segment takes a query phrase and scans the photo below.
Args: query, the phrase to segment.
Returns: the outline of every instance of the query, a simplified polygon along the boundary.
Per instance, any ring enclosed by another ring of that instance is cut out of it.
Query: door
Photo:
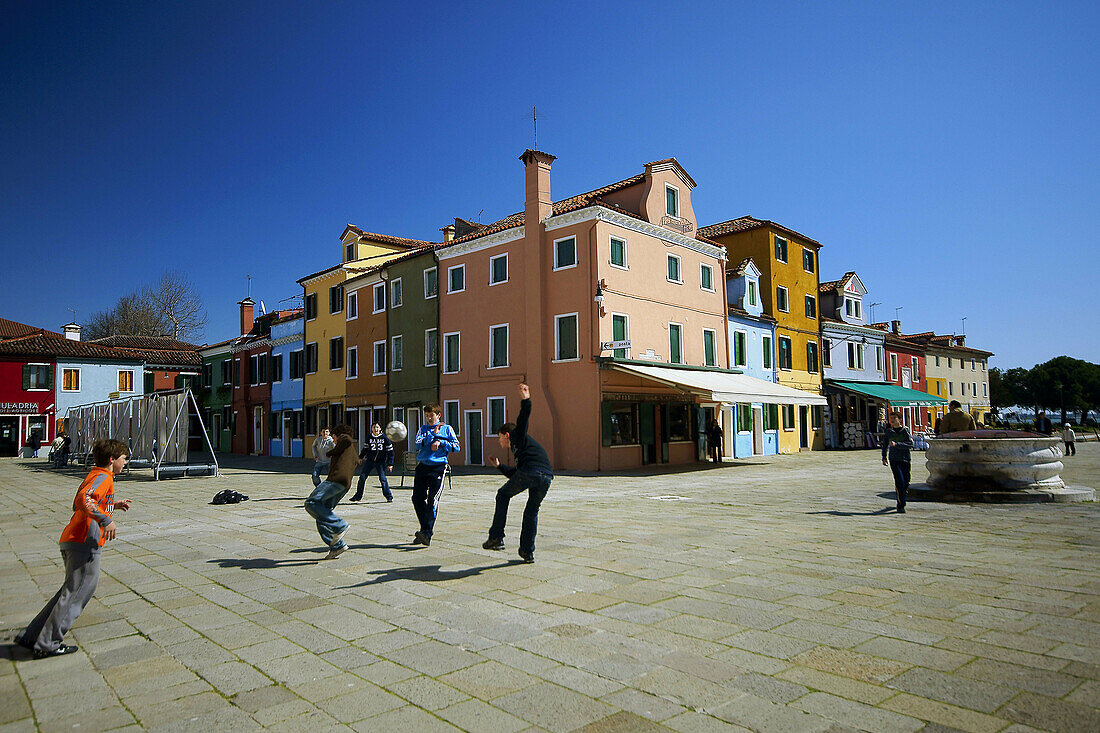
[[[282,456],[291,458],[292,454],[293,429],[294,425],[294,412],[291,410],[284,410],[282,414]]]
[[[4,417],[0,419],[0,457],[13,457],[17,456],[18,450],[18,438],[19,418],[15,417]]]
[[[905,388],[911,388],[912,384],[912,373],[910,368],[901,368],[901,385]]]
[[[642,465],[655,463],[657,459],[656,444],[656,428],[655,413],[656,405],[649,403],[640,403],[639,408],[639,436],[642,452]]]
[[[479,410],[465,412],[466,458],[465,465],[484,465],[483,448],[483,413]]]
[[[805,449],[809,447],[808,428],[808,406],[799,406],[799,430],[800,448]]]
[[[263,450],[263,433],[262,406],[254,406],[254,413],[253,438],[253,452],[257,455],[261,455],[267,452]]]
[[[220,410],[213,413],[211,419],[212,441],[215,450],[220,451],[222,450],[220,442],[222,431],[222,416]]]
[[[752,407],[753,433],[753,455],[762,455],[764,451],[763,448],[763,407]]]

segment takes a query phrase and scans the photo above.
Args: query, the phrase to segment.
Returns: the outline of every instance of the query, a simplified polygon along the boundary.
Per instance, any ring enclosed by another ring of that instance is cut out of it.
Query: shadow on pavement
[[[407,543],[385,544],[361,543],[359,544],[348,544],[349,550],[364,549],[385,549],[396,550],[405,552],[423,550],[423,546]],[[319,548],[302,548],[290,550],[291,554],[306,553],[328,553],[328,547],[321,547]]]
[[[437,582],[462,579],[477,575],[486,570],[508,567],[514,565],[523,564],[522,560],[516,559],[492,565],[474,567],[452,571],[443,571],[441,565],[412,566],[384,570],[372,571],[368,574],[378,576],[373,579],[352,585],[339,587],[343,589],[350,589],[397,580],[411,580],[427,582]]]
[[[895,507],[885,507],[878,510],[867,512],[846,512],[837,510],[819,511],[806,512],[806,514],[815,515],[826,515],[843,517],[862,516],[876,516],[896,512]]]
[[[223,568],[238,568],[244,570],[273,569],[273,568],[312,565],[322,560],[318,559],[308,559],[298,560],[294,559],[282,560],[276,560],[269,558],[223,558],[207,560],[211,564],[216,563]]]

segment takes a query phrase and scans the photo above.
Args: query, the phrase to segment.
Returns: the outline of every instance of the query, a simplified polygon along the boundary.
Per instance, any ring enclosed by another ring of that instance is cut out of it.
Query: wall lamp
[[[603,288],[604,282],[602,279],[597,282],[597,287],[595,292],[594,301],[597,304],[600,317],[604,317],[607,314],[604,306],[604,295]]]

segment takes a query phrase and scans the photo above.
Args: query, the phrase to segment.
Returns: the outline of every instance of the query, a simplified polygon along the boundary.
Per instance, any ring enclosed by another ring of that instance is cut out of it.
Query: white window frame
[[[60,391],[67,393],[79,393],[81,390],[82,379],[81,368],[77,367],[66,367],[62,365],[61,370]],[[77,387],[74,389],[64,389],[65,377],[65,372],[71,371],[76,373],[76,377]]]
[[[748,305],[755,307],[757,305],[758,295],[758,283],[755,279],[747,280],[746,290]]]
[[[405,413],[406,411],[404,407],[394,407],[392,411],[392,419],[400,422],[404,424],[405,422]]]
[[[116,390],[122,393],[136,393],[136,370],[132,369],[118,369],[116,372],[116,386],[120,389]],[[120,378],[122,373],[127,372],[131,375],[130,381],[131,383],[131,390],[125,390],[121,389],[121,385]]]
[[[386,374],[386,354],[387,344],[386,340],[373,341],[372,356],[372,376],[379,376]],[[379,368],[379,346],[382,346],[381,363],[381,371]]]
[[[507,402],[505,396],[489,396],[486,401],[486,410],[485,414],[487,419],[484,421],[485,437],[494,437],[498,434],[492,432],[492,405],[494,401],[500,401],[502,408],[502,414],[504,418],[503,423],[508,422],[507,417]]]
[[[580,361],[581,353],[579,348],[580,330],[579,312],[559,314],[554,316],[554,357],[551,363],[563,363]],[[569,318],[570,316],[576,320],[576,356],[571,358],[560,358],[561,350],[559,321],[564,318]]]
[[[794,367],[793,348],[793,340],[788,336],[777,336],[776,351],[776,362],[775,360],[776,369],[782,371],[793,371]],[[778,358],[782,351],[782,349],[778,347],[784,339],[787,341],[788,347],[788,352],[790,356],[790,365],[786,367],[779,363]]]
[[[811,294],[806,294],[804,297],[804,312],[806,307],[812,303],[813,307],[813,316],[805,315],[805,317],[814,320],[818,320],[818,306],[816,297]]]
[[[402,278],[398,277],[390,281],[390,308],[392,309],[403,306],[403,291]]]
[[[876,345],[876,370],[880,372],[885,372],[885,356],[884,347]]]
[[[670,253],[666,255],[666,281],[677,284],[683,284],[683,277],[682,258],[678,255]],[[672,279],[669,275],[669,263],[674,260],[676,261],[676,268],[678,279]]]
[[[508,253],[506,252],[501,254],[489,257],[489,286],[491,287],[495,285],[503,284],[508,282],[510,278],[510,274],[508,258]],[[504,259],[505,265],[505,276],[503,280],[495,281],[493,280],[494,272],[494,262],[500,259]]]
[[[358,379],[357,345],[351,347],[347,347],[345,360],[346,374],[346,380]],[[352,365],[354,365],[354,374],[352,374]]]
[[[712,293],[716,292],[714,273],[714,268],[706,263],[700,263],[700,286],[703,291]],[[706,270],[710,272],[711,287],[708,288],[703,285],[703,274]]]
[[[403,334],[398,334],[391,337],[390,342],[390,352],[389,356],[390,362],[390,372],[403,371]]]
[[[569,235],[569,236],[554,240],[552,253],[553,259],[553,271],[572,269],[578,266],[579,258],[577,244],[577,239],[576,235]],[[559,265],[559,244],[570,240],[573,242],[573,263],[568,265]]]
[[[461,331],[444,333],[441,345],[441,361],[440,368],[442,373],[451,374],[459,373],[461,370]],[[456,336],[456,369],[447,372],[447,341],[450,336]]]
[[[711,367],[718,367],[718,350],[717,331],[714,329],[702,328],[702,334],[703,358],[704,366]],[[714,364],[706,364],[706,334],[711,333],[714,352]],[[747,337],[746,339],[746,351],[747,349]]]
[[[358,314],[357,291],[353,291],[346,294],[345,312],[347,321],[357,320]]]
[[[806,247],[802,247],[803,253],[803,271],[807,273],[813,274],[816,269],[817,263],[815,254],[812,249]],[[809,270],[805,269],[806,253],[809,253],[811,261],[814,263],[814,269]]]
[[[449,294],[465,292],[466,288],[465,287],[466,280],[465,275],[465,264],[460,264],[448,268],[447,273],[447,293]],[[461,271],[462,275],[462,289],[452,289],[452,282],[453,284],[452,273],[457,270]]]
[[[772,245],[773,243],[773,256],[775,256],[776,261],[787,264],[789,260],[789,250],[790,240],[784,237],[778,235],[774,235]],[[781,240],[784,244],[783,250],[785,258],[781,259],[777,256],[778,247],[776,246],[776,242]]]
[[[454,430],[456,437],[461,436],[460,425],[451,423],[447,418],[449,410],[452,405],[455,412],[456,418],[455,423],[461,423],[461,412],[459,400],[445,400],[442,402],[443,412],[443,420]]]
[[[629,270],[629,262],[627,250],[627,241],[624,237],[620,237],[613,235],[609,235],[609,266],[623,270]],[[615,264],[612,258],[612,241],[617,241],[622,243],[623,258],[623,262],[621,265]]]
[[[669,339],[668,343],[669,347],[669,363],[676,364],[684,364],[684,337],[683,324],[669,321],[668,325]],[[678,328],[680,336],[679,341],[679,349],[678,360],[673,362],[671,335],[673,327]]]
[[[748,334],[747,330],[735,329],[731,345],[731,349],[734,363],[730,366],[734,368],[743,367],[747,367],[748,363]],[[737,349],[736,345],[738,334],[744,338],[744,348],[741,357],[743,361],[738,361]]]
[[[920,376],[919,366],[917,357],[911,357],[912,377],[914,381],[919,381]]]
[[[762,334],[762,348],[761,352],[762,360],[762,368],[774,370],[776,366],[774,347],[774,337],[770,334]],[[764,357],[767,353],[767,358]]]
[[[681,210],[680,189],[676,186],[669,183],[665,183],[665,201],[666,215],[679,219]],[[675,207],[676,211],[672,212],[668,211],[668,194],[669,190],[674,192]]]
[[[777,286],[776,291],[777,291],[776,304],[776,310],[785,313],[790,313],[789,302],[789,292],[787,286]],[[786,307],[780,307],[778,294],[781,289],[784,294],[783,300]]]
[[[486,370],[506,368],[510,366],[510,335],[509,323],[502,323],[489,326],[488,360]],[[505,332],[505,345],[504,364],[494,366],[494,336],[494,330],[503,328]]]
[[[895,353],[889,353],[889,378],[891,382],[899,379],[899,364],[898,355]]]
[[[440,348],[439,350],[438,328],[431,328],[424,331],[424,366],[429,367],[438,366]],[[436,336],[436,357],[435,361],[428,362],[430,353],[429,344],[429,334],[433,332]]]
[[[372,292],[372,314],[380,313],[385,311],[386,296],[385,291],[385,282],[373,285]],[[383,304],[383,308],[378,308],[379,298],[378,294],[380,290],[382,294],[381,300]]]
[[[426,268],[423,272],[423,278],[424,296],[426,300],[436,298],[439,293],[438,267],[432,267],[430,268]],[[431,295],[428,294],[428,274],[432,272],[436,273],[436,285],[435,294]]]

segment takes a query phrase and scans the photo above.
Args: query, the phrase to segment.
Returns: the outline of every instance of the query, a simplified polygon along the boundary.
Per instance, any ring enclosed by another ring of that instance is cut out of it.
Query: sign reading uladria
[[[40,409],[38,404],[34,402],[4,402],[0,404],[0,413],[15,414],[39,414]]]

